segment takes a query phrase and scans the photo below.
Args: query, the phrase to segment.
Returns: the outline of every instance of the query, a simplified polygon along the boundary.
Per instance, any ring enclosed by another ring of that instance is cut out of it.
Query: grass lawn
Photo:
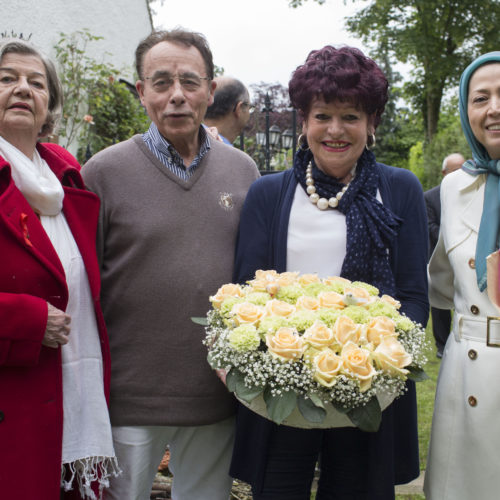
[[[425,370],[429,377],[426,381],[417,383],[418,421],[419,442],[420,454],[420,469],[425,471],[426,467],[427,454],[430,436],[437,377],[441,360],[436,357],[436,351],[430,319],[426,331],[429,343],[428,360]],[[397,495],[395,500],[424,500],[424,495]]]

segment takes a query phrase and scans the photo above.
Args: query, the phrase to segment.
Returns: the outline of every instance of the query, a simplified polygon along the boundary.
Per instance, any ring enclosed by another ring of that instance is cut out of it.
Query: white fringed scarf
[[[32,160],[0,136],[0,154],[10,163],[13,180],[30,205],[40,216],[40,220],[64,268],[69,292],[69,297],[66,313],[71,316],[71,328],[68,344],[61,347],[63,382],[63,432],[61,486],[67,491],[78,485],[82,498],[93,500],[98,498],[92,490],[91,483],[98,481],[100,499],[103,489],[109,486],[109,477],[120,473],[113,447],[110,422],[104,393],[102,353],[92,298],[85,267],[76,243],[62,211],[64,192],[58,179],[36,150]]]

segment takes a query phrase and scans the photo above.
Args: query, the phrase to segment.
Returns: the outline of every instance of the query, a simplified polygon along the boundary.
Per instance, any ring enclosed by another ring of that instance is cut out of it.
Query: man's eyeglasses
[[[204,77],[191,73],[177,74],[173,75],[167,72],[158,72],[152,76],[143,78],[146,80],[150,80],[152,87],[157,92],[163,92],[169,90],[174,83],[175,79],[177,79],[184,90],[191,92],[198,90],[201,86],[203,80],[211,81],[209,77]]]
[[[241,104],[248,107],[250,113],[254,113],[253,112],[256,106],[246,101],[239,101],[234,105],[233,112],[235,112],[239,102],[243,103]]]

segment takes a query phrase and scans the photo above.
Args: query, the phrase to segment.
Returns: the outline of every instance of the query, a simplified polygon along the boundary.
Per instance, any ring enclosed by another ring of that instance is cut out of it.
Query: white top
[[[287,271],[297,271],[301,273],[317,273],[319,277],[339,276],[346,253],[346,226],[345,215],[336,209],[319,210],[316,205],[311,202],[301,185],[297,184],[296,190],[292,204],[288,229],[287,252]]]
[[[309,197],[298,182],[292,204],[288,229],[287,250],[287,271],[306,273],[317,273],[319,277],[340,276],[342,266],[346,253],[346,216],[337,209],[320,210],[310,201]],[[383,202],[378,189],[376,196],[378,201]]]

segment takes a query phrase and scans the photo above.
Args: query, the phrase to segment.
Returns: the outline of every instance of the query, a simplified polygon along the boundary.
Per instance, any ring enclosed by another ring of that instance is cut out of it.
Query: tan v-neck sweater
[[[190,321],[192,316],[204,316],[210,307],[208,297],[216,292],[220,285],[232,280],[234,249],[240,211],[249,185],[259,176],[255,164],[247,155],[236,149],[211,140],[211,148],[191,178],[185,182],[170,171],[153,155],[140,136],[136,136],[96,154],[83,168],[82,175],[87,186],[101,198],[101,206],[98,245],[102,279],[102,304],[110,341],[112,366],[110,410],[112,425],[200,425],[214,423],[230,416],[234,411],[234,400],[206,362],[206,347],[202,344],[204,329]]]

